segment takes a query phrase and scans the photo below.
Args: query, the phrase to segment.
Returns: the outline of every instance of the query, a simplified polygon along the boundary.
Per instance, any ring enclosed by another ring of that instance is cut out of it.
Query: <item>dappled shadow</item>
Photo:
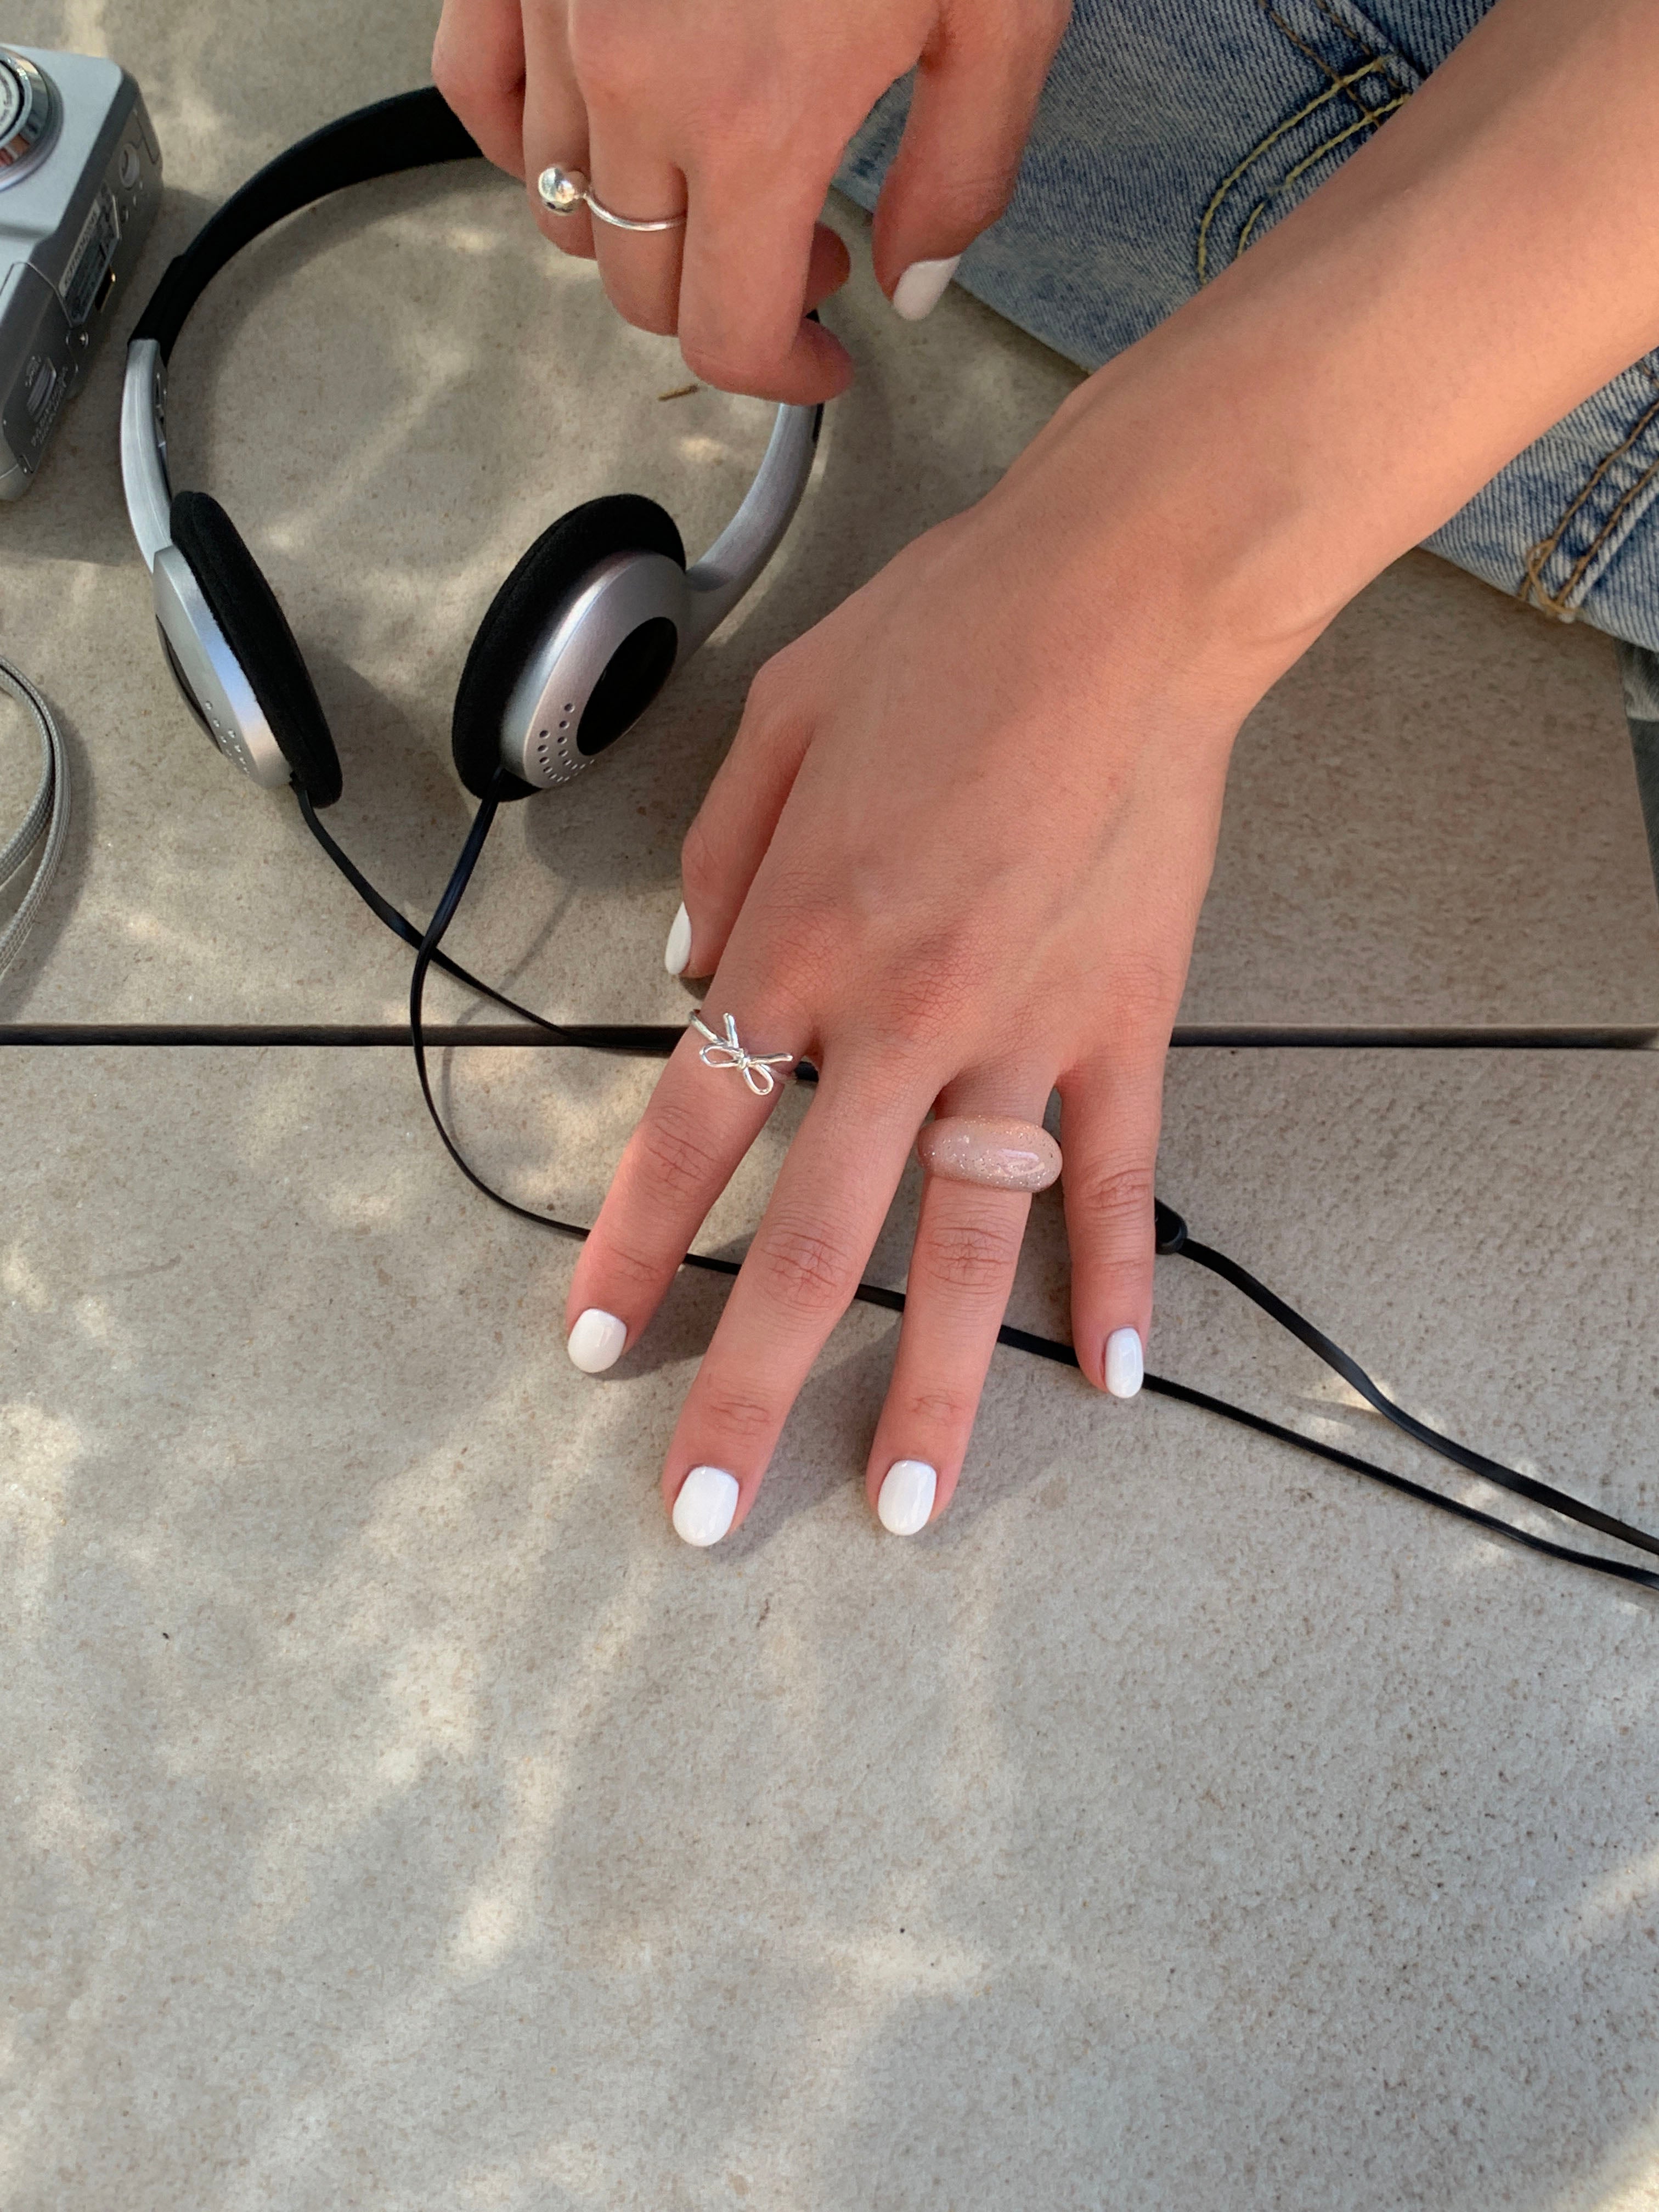
[[[686,1278],[629,1364],[595,1384],[558,1349],[568,1249],[475,1202],[434,1154],[392,1055],[267,1054],[20,1062],[9,1125],[38,1172],[3,1260],[9,1319],[6,1731],[16,1810],[9,1880],[8,2204],[114,2202],[137,2186],[173,2204],[702,2202],[900,2203],[1595,2208],[1621,2206],[1656,2169],[1656,1645],[1650,1604],[1503,1549],[1169,1405],[1109,1406],[1073,1378],[999,1354],[958,1503],[935,1531],[901,1544],[875,1529],[860,1478],[894,1339],[890,1316],[850,1316],[817,1370],[742,1538],[707,1555],[676,1544],[656,1494],[660,1454],[724,1288]],[[1165,1176],[1195,1218],[1347,1335],[1422,1405],[1639,1515],[1656,1413],[1620,1376],[1656,1321],[1607,1291],[1601,1261],[1659,1232],[1648,1181],[1610,1189],[1603,1165],[1659,1136],[1642,1066],[1485,1057],[1478,1088],[1415,1055],[1382,1094],[1361,1055],[1185,1055],[1172,1085]],[[458,1110],[556,1144],[565,1202],[586,1205],[635,1108],[639,1071],[593,1069],[550,1102],[530,1054],[482,1055]],[[1316,1378],[1297,1347],[1257,1341],[1172,1262],[1160,1279],[1159,1358],[1190,1379],[1292,1410]],[[1535,1388],[1554,1320],[1462,1223],[1495,1176],[1532,1194],[1514,1232],[1583,1324],[1571,1389]],[[1388,1236],[1386,1159],[1409,1160],[1413,1265]],[[1035,1320],[1054,1295],[1042,1230],[1018,1297]],[[1324,1194],[1326,1237],[1310,1251],[1291,1201],[1310,1176]],[[762,1176],[711,1237],[734,1249]],[[1295,1114],[1292,1155],[1260,1139]]]

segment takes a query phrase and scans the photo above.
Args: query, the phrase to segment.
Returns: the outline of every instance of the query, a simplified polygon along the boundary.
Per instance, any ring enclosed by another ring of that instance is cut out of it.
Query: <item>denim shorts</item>
[[[964,255],[957,280],[980,299],[1082,367],[1092,369],[1142,336],[1327,179],[1412,93],[1483,15],[1486,0],[1079,0],[1048,78],[1011,208]],[[1432,550],[1560,619],[1583,619],[1648,653],[1659,653],[1659,353],[1615,378],[1522,453],[1427,542]],[[838,183],[854,200],[872,207],[904,120],[909,88],[901,83],[881,100],[852,143]]]

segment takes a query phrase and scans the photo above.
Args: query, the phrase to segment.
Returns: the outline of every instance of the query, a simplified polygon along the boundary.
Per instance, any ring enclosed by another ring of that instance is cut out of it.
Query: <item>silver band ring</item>
[[[700,1010],[689,1016],[690,1024],[708,1040],[697,1054],[703,1064],[714,1070],[737,1069],[753,1094],[763,1098],[774,1093],[777,1082],[772,1070],[793,1064],[795,1056],[788,1054],[769,1055],[752,1054],[740,1045],[733,1015],[725,1015],[725,1036],[720,1036],[700,1018]]]
[[[555,164],[544,170],[538,179],[538,193],[544,204],[556,216],[570,216],[585,204],[594,218],[620,230],[635,233],[666,232],[684,227],[687,218],[684,213],[658,219],[630,219],[610,209],[594,193],[584,172]]]

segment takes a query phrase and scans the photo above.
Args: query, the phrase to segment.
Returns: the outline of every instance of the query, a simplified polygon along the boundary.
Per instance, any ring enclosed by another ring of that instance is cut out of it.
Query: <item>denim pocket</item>
[[[1319,81],[1307,100],[1272,125],[1218,184],[1200,220],[1195,241],[1195,275],[1201,284],[1217,273],[1318,186],[1419,87],[1425,74],[1376,23],[1347,0],[1256,0],[1267,21],[1310,66]]]
[[[1644,525],[1650,534],[1656,498],[1659,498],[1659,355],[1650,354],[1595,395],[1559,428],[1577,424],[1592,441],[1611,437],[1603,452],[1584,457],[1584,472],[1547,531],[1528,548],[1520,596],[1561,619],[1585,611],[1591,595],[1610,581],[1613,568]],[[1511,466],[1521,470],[1528,455]]]

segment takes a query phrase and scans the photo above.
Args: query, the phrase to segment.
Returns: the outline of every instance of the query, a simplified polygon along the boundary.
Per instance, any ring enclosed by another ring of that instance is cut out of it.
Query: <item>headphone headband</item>
[[[130,521],[148,567],[172,540],[165,426],[165,365],[191,312],[213,278],[246,245],[289,216],[345,186],[386,175],[457,160],[481,158],[480,150],[434,87],[428,86],[372,104],[328,124],[274,159],[238,190],[170,264],[130,337],[121,422],[122,466]]]
[[[390,174],[458,160],[482,158],[480,149],[434,88],[429,86],[389,98],[336,119],[283,153],[240,187],[169,265],[131,335],[131,344],[154,340],[161,362],[167,360],[190,312],[213,278],[246,245],[284,218],[345,186]]]

